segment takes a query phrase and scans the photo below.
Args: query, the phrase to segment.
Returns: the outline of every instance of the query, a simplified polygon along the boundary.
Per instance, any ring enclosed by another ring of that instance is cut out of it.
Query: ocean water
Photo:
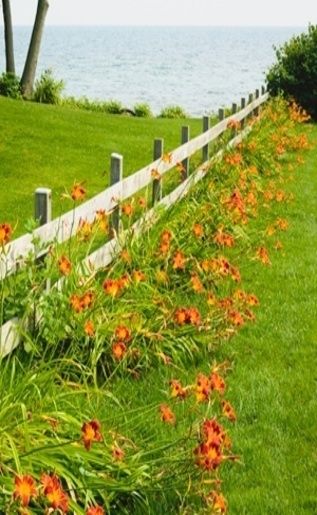
[[[67,95],[86,96],[92,99],[118,99],[127,107],[133,107],[134,103],[147,102],[157,114],[163,106],[173,104],[179,104],[191,115],[200,115],[215,111],[221,106],[228,105],[258,88],[264,83],[265,72],[275,59],[273,45],[279,45],[295,34],[302,32],[304,28],[248,27],[60,27],[46,26],[38,69],[38,73],[50,67],[56,77],[65,79]],[[30,35],[31,27],[15,27],[15,39],[17,72],[21,74]],[[0,70],[4,70],[3,26],[0,27]]]

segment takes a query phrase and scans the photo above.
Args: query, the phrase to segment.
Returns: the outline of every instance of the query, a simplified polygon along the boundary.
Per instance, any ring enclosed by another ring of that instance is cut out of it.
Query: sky
[[[307,26],[309,22],[317,25],[317,0],[266,0],[261,2],[252,0],[87,0],[51,0],[46,24],[53,25],[192,25],[239,25]],[[37,0],[11,0],[14,23],[16,25],[31,25],[34,17]]]

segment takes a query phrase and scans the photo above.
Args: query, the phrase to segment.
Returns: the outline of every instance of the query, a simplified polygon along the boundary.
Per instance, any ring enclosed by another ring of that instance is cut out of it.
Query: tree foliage
[[[275,49],[277,61],[269,70],[267,74],[267,79],[269,92],[273,95],[282,94],[287,97],[293,97],[313,118],[317,119],[317,25],[310,25],[307,32],[294,37],[280,47]]]

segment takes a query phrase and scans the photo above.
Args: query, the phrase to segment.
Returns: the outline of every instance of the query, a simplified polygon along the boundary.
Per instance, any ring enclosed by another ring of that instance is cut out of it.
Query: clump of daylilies
[[[172,379],[169,384],[170,388],[169,394],[171,398],[172,402],[192,402],[197,409],[201,405],[210,406],[214,411],[218,405],[219,410],[219,415],[232,422],[236,422],[236,414],[234,409],[230,402],[224,399],[227,386],[221,371],[226,371],[229,364],[225,362],[218,365],[214,363],[208,375],[201,372],[197,375],[194,383],[189,385],[185,385],[178,379]],[[238,457],[231,453],[232,443],[227,431],[215,415],[210,418],[205,418],[200,424],[197,433],[198,442],[196,446],[192,451],[192,458],[195,465],[200,469],[202,473],[217,473],[217,478],[219,482],[219,475],[218,470],[222,464],[229,460],[234,462]],[[162,422],[175,426],[178,420],[174,411],[169,404],[164,403],[159,406],[160,417]],[[223,495],[219,492],[214,491],[208,494],[208,503],[217,506],[217,502],[222,503],[223,509],[223,514],[226,511],[227,503]],[[188,405],[187,409],[193,410]]]
[[[33,504],[37,507],[41,507],[45,509],[45,513],[53,513],[55,510],[62,514],[66,514],[70,512],[71,508],[70,502],[71,498],[70,494],[60,478],[54,473],[42,472],[38,482],[31,474],[17,474],[14,479],[13,501],[17,502],[21,507],[26,508]],[[103,442],[103,437],[101,431],[101,423],[95,419],[88,422],[84,422],[81,429],[81,440],[86,450],[89,451],[94,443],[98,443]],[[102,506],[95,505],[86,508],[86,515],[105,515],[105,511]],[[118,459],[119,448],[117,448],[115,455],[113,449],[113,455]],[[20,513],[30,513],[25,510]]]

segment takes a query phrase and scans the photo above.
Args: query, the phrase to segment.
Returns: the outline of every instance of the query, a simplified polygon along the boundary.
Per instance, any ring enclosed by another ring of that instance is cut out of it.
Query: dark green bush
[[[294,98],[296,102],[302,106],[314,119],[317,119],[317,26],[310,25],[307,32],[292,38],[280,47],[275,49],[277,61],[269,70],[266,77],[267,79],[269,92],[273,95],[281,94],[288,98]]]
[[[46,70],[36,82],[34,91],[33,96],[33,100],[36,102],[48,104],[60,104],[62,99],[61,96],[65,86],[64,81],[60,80],[56,80],[53,76],[52,70]]]
[[[0,77],[0,95],[1,95],[15,99],[19,99],[22,98],[20,86],[20,81],[18,77],[11,73],[3,73]]]

